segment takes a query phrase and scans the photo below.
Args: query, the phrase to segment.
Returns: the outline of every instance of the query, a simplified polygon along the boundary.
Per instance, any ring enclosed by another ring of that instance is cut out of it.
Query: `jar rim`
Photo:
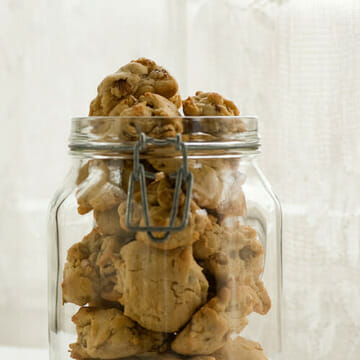
[[[71,152],[95,151],[124,152],[132,152],[142,132],[151,137],[158,139],[165,139],[169,126],[173,134],[176,127],[182,130],[177,132],[182,136],[182,140],[189,151],[216,150],[223,150],[256,151],[260,146],[260,138],[258,132],[258,121],[256,116],[179,116],[175,117],[155,116],[96,116],[76,117],[72,118],[71,133],[69,140],[69,147]]]

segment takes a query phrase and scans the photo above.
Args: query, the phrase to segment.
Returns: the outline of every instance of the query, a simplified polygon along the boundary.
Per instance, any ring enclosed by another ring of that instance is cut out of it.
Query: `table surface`
[[[0,359],[13,360],[25,359],[28,360],[48,360],[48,350],[44,348],[43,349],[33,348],[26,348],[8,347],[0,346]]]

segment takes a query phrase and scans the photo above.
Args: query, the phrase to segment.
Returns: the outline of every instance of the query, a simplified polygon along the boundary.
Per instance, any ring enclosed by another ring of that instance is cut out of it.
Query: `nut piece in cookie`
[[[178,232],[173,232],[167,240],[163,242],[153,242],[148,236],[146,232],[138,232],[136,236],[137,240],[141,241],[151,246],[161,249],[168,250],[183,246],[188,246],[194,243],[210,224],[206,211],[201,209],[192,201],[191,203],[188,223],[185,229]],[[148,185],[147,189],[149,208],[150,225],[155,226],[168,226],[170,219],[171,208],[174,200],[174,184],[170,182],[169,178],[161,175],[158,179]],[[174,225],[179,226],[182,220],[184,209],[185,195],[181,191],[179,202],[179,207],[177,217]],[[140,225],[145,226],[145,220],[141,211]],[[139,204],[141,195],[138,192],[135,196]],[[162,235],[162,233],[154,233],[153,236]]]
[[[239,115],[239,110],[233,102],[224,98],[219,94],[215,92],[205,92],[197,91],[195,96],[189,97],[183,101],[183,111],[186,116],[226,116],[233,117]],[[246,131],[246,127],[244,123],[241,119],[232,118],[226,119],[222,118],[214,119],[203,119],[198,125],[201,129],[202,132],[214,135],[220,135],[230,133],[236,133]]]
[[[118,180],[119,176],[115,176],[107,161],[94,159],[87,162],[80,168],[77,180],[77,186],[76,196],[78,203],[78,212],[81,214],[85,214],[93,209],[100,211],[104,211],[109,209],[120,203],[126,196],[125,192],[121,189],[119,184],[114,181]]]
[[[217,296],[213,298],[196,312],[190,321],[186,326],[176,337],[171,346],[172,350],[183,355],[208,355],[224,346],[230,335],[230,326],[225,311],[230,302],[231,294],[229,289],[225,287],[226,288],[221,289]]]
[[[149,59],[140,58],[123,66],[116,72],[104,78],[98,87],[97,92],[97,97],[91,102],[89,116],[108,116],[113,109],[121,100],[130,96],[139,97],[147,92],[158,94],[166,98],[173,100],[176,105],[179,105],[178,85],[175,79],[169,73],[169,72]]]
[[[114,285],[116,281],[116,270],[113,266],[113,262],[119,252],[124,240],[120,238],[112,236],[101,236],[97,230],[95,229],[80,242],[75,244],[68,250],[67,261],[64,267],[62,289],[64,303],[69,302],[82,306],[88,303],[93,305],[106,303],[106,301],[116,301],[120,295],[114,289]]]
[[[200,266],[194,260],[191,247],[180,248],[166,251],[157,249],[139,241],[133,241],[123,247],[120,252],[120,261],[116,262],[118,283],[115,288],[121,295],[119,301],[124,307],[124,314],[140,324],[144,328],[155,331],[168,332],[175,332],[187,323],[196,309],[206,301],[208,284]]]
[[[72,319],[76,326],[78,337],[77,342],[70,345],[71,351],[71,356],[75,359],[116,359],[156,350],[162,347],[165,340],[164,334],[151,332],[142,328],[130,319],[125,316],[119,309],[113,308],[104,309],[100,308],[83,307],[75,314]]]
[[[260,344],[256,342],[249,340],[239,336],[233,340],[229,340],[227,344],[223,347],[215,352],[212,356],[213,356],[218,360],[235,360],[239,359],[244,360],[268,360],[264,353],[262,348]]]

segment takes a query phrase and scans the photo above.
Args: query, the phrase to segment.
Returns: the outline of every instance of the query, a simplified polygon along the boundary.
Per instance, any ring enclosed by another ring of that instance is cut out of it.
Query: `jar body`
[[[108,359],[153,357],[191,358],[196,356],[235,359],[248,353],[255,359],[276,359],[281,347],[281,216],[279,204],[256,163],[256,157],[245,152],[236,156],[219,155],[202,157],[192,156],[188,159],[188,167],[193,177],[192,191],[184,181],[176,195],[174,175],[181,165],[182,160],[149,156],[140,161],[148,173],[156,174],[153,178],[148,177],[145,182],[150,225],[159,227],[168,226],[174,198],[178,195],[177,208],[173,226],[180,226],[186,212],[186,197],[190,196],[189,215],[185,228],[171,233],[165,241],[156,241],[166,232],[156,231],[148,232],[140,230],[147,226],[142,193],[137,179],[134,180],[130,215],[125,219],[129,209],[128,192],[134,163],[131,157],[76,157],[64,184],[52,202],[49,221],[49,332],[51,360],[69,359],[69,345],[73,357],[79,359]],[[129,229],[129,225],[136,227],[139,231]]]

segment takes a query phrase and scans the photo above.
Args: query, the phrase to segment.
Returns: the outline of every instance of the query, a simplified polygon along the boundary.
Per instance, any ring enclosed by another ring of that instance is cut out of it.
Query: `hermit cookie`
[[[263,270],[263,258],[264,250],[257,237],[256,231],[248,225],[240,225],[236,223],[231,227],[218,224],[215,219],[211,216],[212,224],[211,229],[207,229],[200,237],[200,240],[193,245],[195,259],[203,260],[207,270],[214,275],[219,283],[224,283],[234,277],[243,281],[247,278],[257,278]]]
[[[213,210],[222,219],[227,217],[242,216],[246,210],[246,202],[244,194],[242,190],[242,186],[245,180],[241,173],[236,169],[236,164],[227,160],[220,162],[215,161],[195,160],[189,160],[189,170],[193,175],[194,179],[192,197],[195,202],[202,208]],[[167,174],[173,173],[177,171],[180,165],[179,160],[171,159],[153,159],[149,161],[154,168]]]
[[[118,280],[116,289],[121,295],[119,301],[124,307],[124,314],[145,328],[155,331],[168,332],[174,332],[178,330],[188,322],[195,310],[206,301],[208,284],[200,266],[194,260],[191,247],[181,248],[165,251],[149,246],[140,241],[133,241],[122,248],[120,252],[120,261],[116,263]]]
[[[67,258],[63,273],[63,277],[62,290],[64,303],[69,302],[79,305],[84,305],[87,303],[97,303],[100,301],[98,291],[99,293],[99,278],[96,266],[96,260],[101,246],[102,240],[101,236],[97,231],[93,230],[91,233],[84,237],[82,241],[73,245],[68,251]]]
[[[229,340],[227,344],[223,347],[215,352],[212,356],[214,356],[218,360],[267,360],[267,359],[260,344],[256,342],[249,340],[239,336],[233,340]]]
[[[76,326],[78,337],[77,342],[70,345],[71,351],[71,356],[75,359],[117,359],[159,349],[163,344],[165,340],[165,336],[160,333],[151,332],[142,328],[130,319],[123,315],[120,309],[113,308],[103,309],[99,308],[83,307],[75,314],[72,319]]]
[[[215,92],[207,92],[197,91],[195,96],[189,97],[183,101],[183,106],[184,114],[188,116],[211,116],[215,115],[220,116],[235,116],[239,115],[239,111],[235,104],[231,101],[224,98],[219,94]]]
[[[153,353],[151,352],[127,358],[123,359],[125,360],[179,360],[184,359],[184,357],[178,354],[171,352],[160,352],[162,353],[156,352]],[[203,355],[199,355],[201,356],[196,356],[186,357],[186,360],[216,360],[215,357]]]
[[[198,240],[200,236],[210,224],[206,211],[199,208],[193,200],[190,205],[190,212],[187,226],[181,231],[171,233],[170,237],[165,242],[155,242],[150,239],[146,232],[137,232],[136,239],[156,248],[170,250],[182,246],[188,246]],[[168,177],[159,174],[158,178],[147,186],[147,191],[149,207],[149,216],[151,225],[164,227],[169,225],[171,209],[174,199],[174,185]],[[184,215],[185,195],[181,190],[179,197],[178,211],[174,226],[179,226]],[[134,194],[137,201],[134,210],[135,218],[139,219],[140,226],[145,226],[145,220],[141,206],[139,205],[141,196],[140,193]],[[123,216],[120,217],[121,223],[123,223],[124,210],[121,204],[121,210],[119,206],[119,211]],[[164,233],[153,233],[153,236],[160,237]],[[140,218],[136,216],[137,212],[141,214]]]
[[[225,345],[230,335],[230,326],[225,311],[230,302],[231,294],[228,288],[223,288],[216,297],[213,298],[197,312],[186,326],[176,337],[171,346],[172,350],[183,355],[208,355]]]
[[[94,218],[96,222],[98,232],[104,235],[116,235],[128,238],[132,236],[132,233],[128,231],[123,229],[120,225],[120,218],[118,212],[118,207],[117,205],[114,207],[104,211],[100,211],[96,210],[94,212]]]
[[[81,306],[87,304],[101,304],[105,301],[116,301],[119,296],[114,289],[116,271],[112,265],[117,252],[119,252],[124,240],[120,238],[112,236],[102,237],[98,231],[94,230],[84,238],[82,241],[73,245],[68,251],[67,257],[67,261],[64,267],[62,289],[64,303],[70,302]]]
[[[120,176],[115,176],[105,161],[95,159],[97,160],[91,160],[86,163],[80,168],[77,180],[77,186],[76,196],[78,203],[78,212],[81,214],[85,214],[93,209],[100,211],[104,211],[109,209],[120,203],[126,196],[125,192],[120,188],[120,184],[115,182]]]
[[[231,101],[226,99],[216,92],[205,92],[197,91],[195,96],[189,97],[183,101],[183,111],[186,116],[229,116],[231,117],[239,115],[239,111],[235,104]],[[197,124],[201,129],[202,132],[208,133],[214,135],[218,135],[230,133],[236,133],[246,131],[246,127],[242,120],[233,118],[225,119],[220,118],[218,119],[204,119]]]
[[[112,137],[124,140],[134,140],[138,138],[140,133],[143,132],[150,137],[161,138],[175,137],[179,133],[183,133],[183,127],[179,112],[174,104],[166,98],[157,94],[148,92],[134,100],[124,99],[110,112],[110,116],[122,116],[122,119],[114,119],[106,130],[102,129],[104,137]]]
[[[216,168],[209,163],[201,162],[200,161],[192,164],[191,168],[194,178],[193,197],[199,206],[216,211],[222,218],[234,216],[242,216],[246,210],[246,203],[244,194],[241,187],[244,181],[244,179],[239,172],[233,170],[224,163],[222,168]]]
[[[166,70],[149,59],[140,58],[123,66],[116,72],[106,77],[100,84],[97,89],[98,93],[96,98],[91,102],[89,116],[108,116],[115,106],[123,99],[132,95],[137,98],[148,92],[154,93],[173,100],[176,105],[179,105],[178,85],[175,79]]]

